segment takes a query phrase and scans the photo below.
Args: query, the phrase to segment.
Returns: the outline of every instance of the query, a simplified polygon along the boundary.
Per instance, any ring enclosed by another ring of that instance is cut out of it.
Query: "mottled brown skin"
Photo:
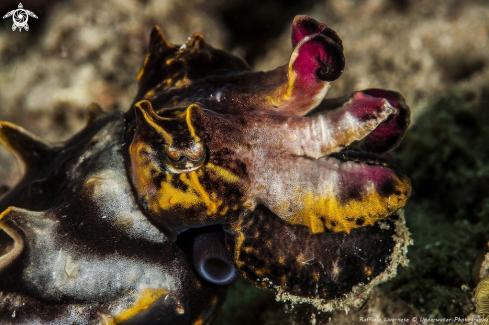
[[[275,216],[266,207],[260,206],[255,213],[243,218],[239,225],[235,228],[237,240],[229,240],[230,248],[236,257],[238,269],[246,278],[262,288],[274,290],[278,289],[302,297],[321,297],[327,300],[339,298],[351,291],[352,287],[362,283],[367,283],[383,272],[390,263],[390,254],[394,249],[396,242],[393,237],[395,233],[395,228],[393,220],[397,220],[397,216],[387,217],[383,228],[377,227],[364,227],[353,229],[350,234],[342,233],[326,233],[312,234],[308,227],[292,226]],[[241,242],[239,234],[244,233]]]
[[[133,105],[125,114],[106,114],[94,103],[88,107],[87,127],[64,144],[53,146],[9,122],[0,122],[0,141],[24,163],[25,173],[19,184],[0,198],[0,321],[18,323],[42,322],[125,324],[206,324],[222,300],[224,287],[213,285],[195,271],[198,261],[191,257],[196,250],[200,262],[218,246],[219,254],[243,276],[258,286],[315,303],[319,300],[329,310],[357,306],[356,295],[365,297],[374,285],[392,277],[409,241],[400,210],[405,204],[412,189],[400,163],[385,153],[399,144],[409,124],[409,109],[400,94],[378,89],[359,91],[339,99],[322,101],[331,83],[340,76],[344,68],[343,45],[337,34],[325,25],[305,16],[297,16],[293,23],[292,36],[293,51],[288,64],[269,72],[253,72],[242,59],[207,45],[201,34],[196,34],[184,45],[176,46],[167,41],[158,27],[153,28],[148,52],[137,78],[139,86]],[[194,238],[208,232],[215,234],[212,245],[200,240],[206,249],[194,250]],[[215,242],[225,240],[229,256]]]

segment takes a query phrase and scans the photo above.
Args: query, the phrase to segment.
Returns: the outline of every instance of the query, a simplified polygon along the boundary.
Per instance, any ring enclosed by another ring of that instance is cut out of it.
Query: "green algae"
[[[423,113],[409,130],[399,149],[394,154],[402,160],[411,179],[414,191],[405,209],[407,224],[415,243],[409,250],[408,256],[410,263],[407,268],[399,268],[397,278],[381,287],[393,300],[403,300],[417,315],[443,317],[463,317],[472,311],[471,291],[475,288],[478,267],[477,262],[481,255],[486,251],[489,238],[489,153],[489,104],[485,99],[476,104],[460,95],[441,99]]]
[[[267,312],[271,312],[271,310],[281,310],[281,304],[275,302],[274,294],[272,292],[257,288],[252,284],[243,279],[239,279],[229,287],[226,300],[213,323],[213,325],[242,324],[263,324],[265,320]]]

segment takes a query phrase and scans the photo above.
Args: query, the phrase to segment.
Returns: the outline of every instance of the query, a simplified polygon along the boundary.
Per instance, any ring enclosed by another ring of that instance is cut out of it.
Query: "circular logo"
[[[38,17],[31,11],[23,9],[23,5],[19,2],[18,8],[9,12],[3,16],[3,19],[7,18],[11,16],[12,16],[13,22],[12,29],[14,32],[17,28],[20,32],[24,28],[27,32],[29,29],[29,27],[27,23],[28,22],[28,18],[29,16],[33,17],[37,19]]]
[[[25,26],[29,26],[27,24],[28,19],[28,15],[25,9],[16,9],[13,15],[13,19],[14,25],[18,28],[24,28]],[[25,29],[28,30],[28,29],[29,28]]]

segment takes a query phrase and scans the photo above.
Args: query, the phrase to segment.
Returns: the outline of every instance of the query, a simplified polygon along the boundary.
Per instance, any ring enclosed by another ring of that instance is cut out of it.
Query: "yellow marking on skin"
[[[197,320],[192,324],[195,325],[202,325],[203,323],[203,319],[199,319]]]
[[[374,270],[370,267],[367,267],[367,265],[364,269],[364,271],[365,275],[370,276],[372,275],[373,271]]]
[[[12,207],[9,207],[1,213],[0,214],[0,220],[10,213],[12,211]]]
[[[238,268],[244,267],[244,263],[241,259],[241,249],[245,240],[245,235],[241,232],[240,231],[236,237],[236,245],[234,250],[234,254],[235,258],[234,257],[234,262]],[[244,250],[246,252],[251,252],[252,248],[245,247]]]
[[[238,223],[230,226],[232,231],[235,235],[234,260],[237,269],[242,269],[245,265],[241,258],[240,254],[243,249],[246,252],[251,252],[254,248],[247,246],[243,247],[244,242],[246,238],[243,232],[242,227],[242,219]],[[244,272],[243,277],[244,277],[252,282],[256,285],[263,288],[267,288],[267,281],[259,282],[255,282],[255,279],[251,278]],[[258,275],[263,274],[263,272],[258,269],[254,268],[252,270]]]
[[[144,70],[148,62],[150,57],[150,53],[149,52],[146,56],[143,64],[142,67],[138,73],[137,78],[137,82],[141,82],[140,81],[144,73]]]
[[[292,54],[291,58],[289,62],[288,71],[288,84],[287,89],[283,95],[282,94],[282,98],[283,102],[290,101],[293,95],[293,93],[295,89],[295,82],[297,77],[297,73],[295,71],[292,66],[296,59],[298,54],[298,50],[296,55]]]
[[[161,182],[161,190],[158,191],[157,196],[158,198],[156,204],[152,204],[152,209],[157,211],[162,210],[167,210],[176,205],[179,205],[185,208],[189,208],[203,203],[207,208],[207,215],[216,214],[219,206],[223,202],[216,202],[212,200],[207,192],[201,184],[195,171],[193,171],[187,174],[180,174],[179,177],[182,182],[189,187],[186,191],[179,190],[171,185],[172,175],[168,173],[165,181]]]
[[[320,274],[318,272],[314,272],[313,275],[315,281],[319,281],[320,277]]]
[[[193,171],[189,173],[190,183],[192,184],[194,191],[195,189],[202,199],[202,200],[207,207],[208,208],[207,213],[208,215],[217,213],[217,209],[218,207],[216,203],[211,200],[208,194],[201,184],[200,183],[197,175],[195,171]]]
[[[214,173],[222,178],[229,183],[236,183],[240,180],[238,176],[237,176],[231,172],[221,167],[215,165],[211,163],[208,163],[205,167],[213,171]]]
[[[156,90],[152,89],[150,90],[145,94],[144,98],[147,99],[154,96],[155,95],[155,91]]]
[[[135,141],[131,144],[130,148],[131,158],[137,161],[137,166],[142,166],[152,164],[151,158],[147,155],[141,155],[140,153],[147,149],[148,149],[148,145],[146,143],[139,141]],[[147,169],[148,172],[151,169]]]
[[[311,230],[313,233],[317,233],[324,232],[324,226],[322,220],[315,215],[314,214],[304,215],[304,224],[308,226]]]
[[[139,101],[136,105],[143,116],[144,119],[147,124],[160,134],[162,135],[162,136],[165,140],[166,144],[171,145],[172,141],[172,138],[170,134],[166,132],[163,128],[156,123],[155,120],[159,118],[154,111],[150,112],[143,109]],[[143,142],[146,146],[148,145],[147,144]]]
[[[191,84],[191,81],[186,77],[188,76],[184,76],[184,77],[176,81],[174,85],[176,87],[181,87],[186,86]]]
[[[0,121],[0,142],[7,150],[13,154],[22,165],[25,171],[29,163],[35,163],[25,156],[25,153],[33,150],[32,147],[39,146],[40,148],[44,147],[46,149],[50,148],[50,145],[45,141],[34,134],[15,124],[4,121]]]
[[[195,130],[191,122],[191,112],[192,108],[197,107],[199,110],[200,108],[201,107],[196,104],[193,104],[189,106],[186,111],[186,120],[188,128],[189,128],[190,134],[195,140],[197,142],[201,141],[199,140],[201,139],[197,136],[196,135]]]
[[[118,324],[123,322],[137,315],[143,311],[147,309],[157,300],[163,296],[167,294],[167,291],[162,289],[154,289],[146,288],[142,293],[138,299],[133,306],[127,309],[114,317],[113,320],[114,324]]]
[[[234,261],[239,270],[244,264],[244,263],[245,262],[241,261],[240,254],[243,244],[245,240],[245,236],[243,232],[242,233],[241,222],[243,221],[241,221],[236,225],[231,226],[232,230],[236,234],[235,239],[235,246],[234,250],[235,256]],[[245,247],[244,250],[247,251],[248,247]]]
[[[169,204],[172,205],[176,205],[178,202],[178,198],[174,197],[170,197],[169,200]]]
[[[301,200],[302,204],[305,208],[299,211],[287,220],[290,224],[298,224],[308,226],[313,233],[323,232],[325,227],[335,232],[339,232],[343,231],[349,233],[352,229],[368,225],[372,225],[377,221],[382,219],[388,216],[404,206],[408,197],[404,193],[410,191],[410,182],[406,179],[402,179],[395,188],[403,194],[398,196],[394,194],[388,197],[381,196],[376,191],[374,185],[365,193],[362,196],[360,200],[350,200],[344,204],[338,199],[327,196],[323,197],[319,197],[313,193],[307,193],[296,200]],[[363,218],[364,222],[359,226],[356,222],[358,218]],[[320,215],[325,219],[325,225],[322,221]],[[330,224],[334,221],[334,225]]]
[[[157,195],[157,199],[155,204],[151,204],[153,210],[158,211],[163,210],[167,210],[171,209],[174,205],[179,205],[185,208],[190,208],[199,204],[202,202],[200,198],[190,187],[185,191],[180,190],[176,188],[171,185],[172,175],[168,173],[166,176],[166,181],[161,182],[161,188]],[[184,174],[180,174],[180,179],[185,178]]]
[[[295,89],[294,85],[297,75],[293,68],[293,64],[298,56],[298,48],[292,52],[291,57],[289,61],[288,70],[287,75],[288,73],[288,80],[285,84],[278,88],[270,95],[265,97],[266,102],[275,107],[281,107],[286,103],[291,101]]]
[[[20,130],[20,127],[14,124],[7,122],[2,121],[1,123],[0,121],[0,143],[2,143],[5,148],[10,152],[14,154],[16,154],[16,148],[11,145],[11,143],[10,139],[1,129],[5,127],[7,128],[16,129]]]
[[[173,79],[170,77],[166,79],[164,79],[159,83],[155,86],[154,85],[153,89],[165,89],[173,83]]]
[[[188,179],[187,174],[183,173],[178,175],[180,176],[179,177],[182,182],[188,186],[190,186],[190,183]],[[167,179],[168,181],[168,177],[167,175]],[[171,174],[166,174],[169,175]]]
[[[225,205],[219,213],[222,215],[225,215],[229,208],[229,206],[226,205],[226,207]]]
[[[0,258],[0,269],[2,269],[6,266],[10,264],[18,258],[24,249],[25,245],[24,243],[24,239],[17,230],[13,229],[9,225],[5,223],[0,221],[0,229],[4,232],[14,241],[13,246],[9,247],[3,254]],[[22,212],[20,208],[9,207],[0,214],[0,220],[11,213],[13,209],[18,210],[15,212]],[[29,213],[29,211],[24,211],[24,213]],[[11,216],[11,220],[12,218],[15,216]]]

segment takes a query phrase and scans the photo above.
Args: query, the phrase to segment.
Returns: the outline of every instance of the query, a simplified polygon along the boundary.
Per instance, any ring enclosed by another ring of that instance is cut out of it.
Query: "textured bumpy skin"
[[[410,195],[410,183],[399,162],[385,153],[399,145],[409,123],[409,110],[399,93],[377,89],[363,90],[341,98],[323,100],[331,81],[337,80],[344,68],[343,45],[335,31],[307,16],[297,16],[293,24],[292,41],[293,49],[289,63],[269,72],[253,72],[242,59],[210,47],[198,33],[182,46],[171,45],[157,26],[152,30],[149,50],[137,78],[140,87],[131,109],[125,114],[106,114],[95,104],[89,105],[87,127],[67,142],[56,147],[7,122],[0,122],[0,141],[23,161],[25,173],[19,184],[0,198],[0,322],[8,324],[54,323],[101,324],[206,324],[222,300],[224,287],[238,272],[255,285],[275,291],[283,301],[310,302],[323,311],[360,306],[373,286],[394,276],[397,265],[403,262],[409,240],[401,210]],[[216,258],[230,271],[219,278],[212,278],[204,262]]]

